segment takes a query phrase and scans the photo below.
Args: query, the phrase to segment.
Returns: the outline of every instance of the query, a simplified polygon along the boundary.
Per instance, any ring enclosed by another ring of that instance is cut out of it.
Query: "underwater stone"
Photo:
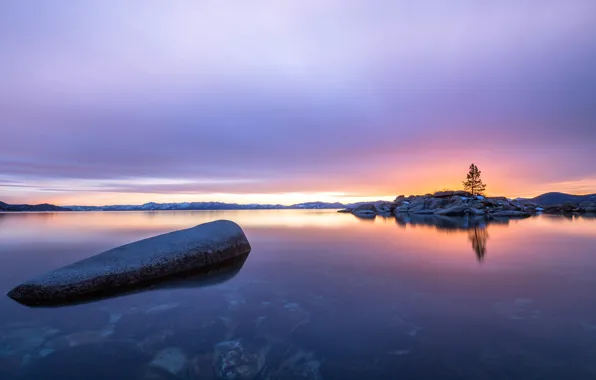
[[[246,256],[250,251],[251,247],[241,227],[232,221],[221,220],[199,225],[192,228],[167,233],[118,247],[50,272],[19,285],[9,292],[8,296],[26,305],[41,305],[58,304],[93,295],[127,290],[137,285],[143,285],[171,276],[191,271],[216,269],[230,261]]]
[[[187,363],[187,358],[183,350],[179,348],[175,347],[170,347],[164,349],[157,353],[153,360],[151,361],[150,365],[160,368],[172,374],[176,375],[182,371],[186,367]]]
[[[259,350],[254,350],[246,349],[240,341],[225,341],[216,344],[214,351],[214,367],[216,375],[218,379],[227,380],[237,379],[244,380],[249,380],[255,378],[265,365],[266,355],[268,351],[268,347],[263,347]]]

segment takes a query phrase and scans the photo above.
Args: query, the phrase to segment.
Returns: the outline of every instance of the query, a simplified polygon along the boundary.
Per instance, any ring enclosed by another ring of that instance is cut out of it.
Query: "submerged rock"
[[[156,367],[164,370],[174,375],[177,375],[185,369],[187,365],[187,358],[183,350],[179,348],[175,347],[170,347],[164,349],[157,353],[151,362],[150,366]]]
[[[323,378],[320,369],[322,364],[321,363],[312,352],[309,352],[299,349],[292,354],[285,357],[281,363],[275,368],[268,367],[263,377],[268,379],[301,380],[322,380]],[[293,352],[293,348],[287,348],[283,351],[289,352]]]
[[[21,284],[10,291],[8,296],[19,302],[29,305],[47,305],[65,303],[77,299],[98,294],[120,292],[132,287],[149,283],[174,275],[192,271],[216,268],[236,259],[246,256],[250,251],[251,247],[243,231],[236,223],[225,220],[219,220],[183,230],[171,232],[118,247],[62,268],[50,272]]]
[[[238,379],[245,380],[255,378],[259,372],[263,369],[266,360],[267,348],[263,348],[257,351],[253,351],[244,347],[242,342],[236,340],[232,341],[226,341],[218,343],[215,347],[214,369],[218,379]]]
[[[46,379],[77,380],[84,379],[89,380],[112,379],[139,379],[145,368],[148,358],[136,348],[132,342],[116,341],[111,341],[61,349],[32,362],[20,370],[21,379]]]

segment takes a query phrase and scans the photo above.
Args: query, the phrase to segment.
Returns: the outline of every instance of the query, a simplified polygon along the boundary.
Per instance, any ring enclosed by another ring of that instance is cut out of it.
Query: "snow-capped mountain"
[[[288,206],[276,204],[243,204],[216,202],[193,202],[171,203],[159,203],[151,202],[141,205],[118,205],[96,206],[65,206],[69,209],[76,211],[145,211],[178,210],[241,210],[274,209],[338,209],[348,207],[341,203],[311,202],[301,203]]]

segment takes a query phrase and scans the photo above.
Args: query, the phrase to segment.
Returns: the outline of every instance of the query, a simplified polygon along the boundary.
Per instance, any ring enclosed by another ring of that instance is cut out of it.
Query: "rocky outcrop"
[[[354,208],[352,211],[353,214],[364,216],[369,215],[375,215],[379,213],[379,211],[375,204],[363,204]]]
[[[551,205],[547,205],[542,207],[538,207],[539,211],[543,211],[544,213],[555,214],[577,214],[592,213],[596,213],[596,202],[587,201],[587,202],[576,203],[572,202],[566,202],[562,204]]]
[[[466,204],[462,203],[460,203],[447,208],[435,210],[434,215],[455,216],[464,216],[468,214],[469,214],[469,208]]]
[[[427,194],[423,196],[409,196],[399,195],[394,202],[388,202],[380,204],[363,204],[353,209],[340,210],[343,212],[353,213],[358,216],[389,215],[409,214],[447,216],[464,216],[468,215],[489,217],[496,213],[502,217],[508,214],[518,217],[531,215],[537,211],[537,206],[530,204],[524,205],[511,201],[504,197],[486,198],[482,196],[474,196],[470,193],[465,191],[443,191],[432,194]]]
[[[8,294],[13,299],[26,305],[47,305],[69,303],[76,299],[95,296],[99,294],[129,291],[132,288],[161,280],[166,277],[193,271],[215,269],[247,255],[252,249],[242,229],[235,223],[224,219],[213,222],[202,224],[192,228],[171,232],[118,247],[50,272],[28,281],[12,289]]]
[[[510,201],[505,197],[490,198],[486,198],[482,196],[476,196],[464,191],[454,191],[452,192],[439,192],[432,195],[418,196],[411,196],[400,201],[396,202],[395,213],[420,214],[430,214],[448,216],[463,216],[467,215],[482,216],[489,216],[494,213],[508,211],[517,216],[522,215],[514,212],[526,213],[525,207]]]
[[[340,212],[352,213],[362,217],[371,217],[375,215],[392,215],[406,214],[410,215],[417,214],[425,215],[462,216],[468,215],[492,217],[528,217],[537,213],[570,214],[596,213],[596,201],[566,202],[560,205],[553,205],[543,206],[527,200],[511,200],[505,197],[493,197],[475,196],[465,191],[441,191],[433,194],[428,194],[421,196],[411,196],[399,195],[393,202],[362,204],[353,209],[340,210]]]

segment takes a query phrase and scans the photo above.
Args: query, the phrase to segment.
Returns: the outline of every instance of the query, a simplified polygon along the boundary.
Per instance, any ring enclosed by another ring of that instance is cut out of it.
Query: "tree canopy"
[[[481,178],[481,172],[473,162],[469,167],[469,171],[466,178],[466,181],[463,181],[464,189],[474,195],[483,195],[486,188],[486,186],[483,182]]]

